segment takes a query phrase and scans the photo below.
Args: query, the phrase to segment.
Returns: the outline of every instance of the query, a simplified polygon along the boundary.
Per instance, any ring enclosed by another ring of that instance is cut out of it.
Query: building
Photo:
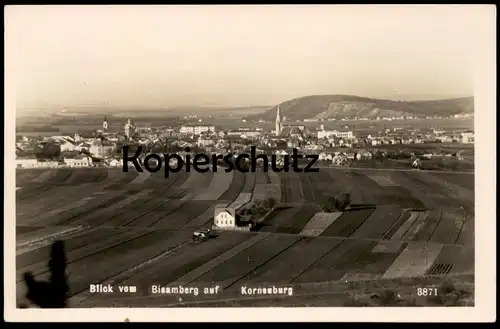
[[[40,168],[56,168],[59,166],[59,162],[57,161],[49,160],[45,161],[41,161],[39,160],[37,164],[37,167]]]
[[[356,160],[362,161],[363,160],[371,160],[373,156],[371,152],[364,150],[359,150],[356,154]]]
[[[136,127],[134,123],[132,122],[131,118],[128,118],[126,125],[125,123],[124,131],[128,141],[129,140],[130,140],[134,134],[135,132]]]
[[[77,145],[76,145],[74,150],[80,152],[91,152],[89,151],[92,145],[88,143],[84,142],[81,143]]]
[[[306,130],[305,129],[305,126],[303,125],[286,125],[289,127],[297,128],[302,131]]]
[[[474,132],[468,131],[465,132],[461,134],[461,139],[462,143],[467,144],[473,144],[474,142]]]
[[[233,228],[237,226],[236,216],[234,208],[225,208],[227,207],[221,208],[217,207],[215,208],[214,221],[214,225],[221,228],[227,227],[231,227]]]
[[[323,161],[328,159],[328,154],[324,152],[322,152],[318,154],[318,160]]]
[[[88,149],[88,150],[91,154],[97,158],[103,158],[108,155],[112,153],[115,147],[114,144],[107,142],[101,142],[95,141],[97,142],[92,143]]]
[[[258,138],[261,134],[261,132],[259,131],[244,131],[240,136],[241,138],[248,139],[253,139]]]
[[[83,140],[80,135],[81,134],[75,133],[74,135],[74,139],[75,145],[78,144],[83,141]]]
[[[197,145],[200,147],[207,147],[215,145],[215,141],[212,139],[208,138],[204,138],[200,137],[199,139],[198,137]]]
[[[20,158],[16,159],[16,168],[57,168],[60,162],[51,160],[42,161],[35,158],[27,157],[25,158]]]
[[[329,130],[319,130],[317,133],[317,138],[320,139],[327,138],[331,136],[334,136],[340,138],[345,138],[350,139],[354,137],[354,135],[352,131],[347,131]]]
[[[214,133],[215,131],[215,126],[207,125],[189,125],[185,126],[181,126],[180,130],[178,131],[182,134],[186,134],[199,135],[203,133]]]
[[[109,125],[106,117],[104,117],[103,126],[102,124],[103,132],[107,132],[107,131],[109,127]]]
[[[71,158],[64,158],[64,163],[69,167],[90,167],[93,165],[92,158],[88,156],[83,155],[79,155]]]
[[[16,168],[34,168],[38,167],[38,160],[34,157],[28,157],[24,158],[20,158],[16,159]]]
[[[218,230],[224,230],[247,231],[252,231],[252,225],[250,222],[246,225],[242,225],[240,215],[239,217],[234,208],[225,207],[224,205],[220,205],[215,207],[214,218],[214,223],[212,228]]]
[[[300,131],[300,128],[295,126],[289,126],[285,127],[282,127],[281,129],[280,136],[288,138],[293,138],[304,139],[303,133],[301,129]]]
[[[71,141],[67,139],[63,139],[61,140],[60,141],[60,145],[59,143],[61,153],[62,152],[70,152],[75,150],[76,145]]]
[[[113,167],[121,167],[123,163],[123,162],[117,159],[112,159],[108,161],[107,162],[108,166]]]
[[[422,164],[421,160],[418,158],[416,158],[412,163],[412,167],[415,168],[420,168]]]

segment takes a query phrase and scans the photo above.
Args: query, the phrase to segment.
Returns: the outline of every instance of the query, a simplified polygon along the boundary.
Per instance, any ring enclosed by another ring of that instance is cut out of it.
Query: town
[[[125,124],[118,122],[111,123],[104,116],[101,129],[72,134],[48,136],[25,136],[18,134],[16,144],[16,168],[98,167],[123,167],[123,161],[121,151],[124,144],[133,147],[141,146],[145,152],[141,155],[142,159],[149,153],[156,152],[178,153],[183,159],[186,155],[185,149],[189,148],[192,153],[245,153],[254,145],[258,153],[270,155],[275,154],[285,155],[295,148],[303,154],[318,154],[321,165],[337,167],[363,167],[412,168],[435,170],[473,170],[473,154],[474,132],[467,129],[438,129],[406,127],[386,127],[373,131],[359,130],[347,125],[343,130],[326,129],[322,122],[318,122],[317,127],[312,128],[303,124],[285,124],[278,105],[274,129],[268,130],[258,127],[258,123],[252,128],[223,129],[214,125],[188,124],[172,127],[154,128],[136,125],[130,117]]]

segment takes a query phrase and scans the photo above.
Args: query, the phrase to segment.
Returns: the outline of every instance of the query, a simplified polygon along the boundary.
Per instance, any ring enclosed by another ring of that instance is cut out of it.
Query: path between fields
[[[476,172],[466,171],[449,171],[429,170],[425,170],[405,169],[401,169],[379,168],[374,168],[352,167],[345,167],[323,166],[315,166],[314,168],[326,169],[349,170],[353,170],[376,171],[389,171],[412,172],[422,172],[435,173],[440,174],[438,173],[449,174],[467,174],[474,175],[475,173]]]

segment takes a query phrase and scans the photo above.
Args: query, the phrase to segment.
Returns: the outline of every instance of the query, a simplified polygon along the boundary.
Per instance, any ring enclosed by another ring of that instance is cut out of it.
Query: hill
[[[334,118],[336,119],[360,117],[366,118],[411,116],[415,117],[436,116],[447,116],[457,114],[474,112],[474,97],[469,97],[427,101],[397,101],[381,99],[376,99],[347,95],[312,95],[293,99],[279,104],[281,112],[285,116],[287,120],[322,119]],[[247,119],[254,120],[275,120],[277,104],[271,109],[263,113],[248,116]]]

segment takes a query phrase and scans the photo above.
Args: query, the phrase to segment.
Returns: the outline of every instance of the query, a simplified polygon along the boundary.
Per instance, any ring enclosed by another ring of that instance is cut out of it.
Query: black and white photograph
[[[6,6],[5,27],[6,61],[5,150],[5,218],[6,254],[6,283],[13,292],[5,299],[20,319],[34,309],[65,309],[67,321],[74,321],[73,308],[90,312],[78,321],[89,321],[95,309],[109,309],[115,321],[138,321],[152,309],[164,308],[158,321],[171,321],[175,310],[186,321],[199,321],[198,312],[211,311],[205,318],[222,322],[234,310],[242,317],[231,321],[296,320],[310,308],[325,321],[393,321],[433,321],[431,314],[448,322],[472,319],[494,320],[495,262],[495,131],[496,95],[495,33],[496,7],[484,5],[391,5],[103,6],[32,6]]]

